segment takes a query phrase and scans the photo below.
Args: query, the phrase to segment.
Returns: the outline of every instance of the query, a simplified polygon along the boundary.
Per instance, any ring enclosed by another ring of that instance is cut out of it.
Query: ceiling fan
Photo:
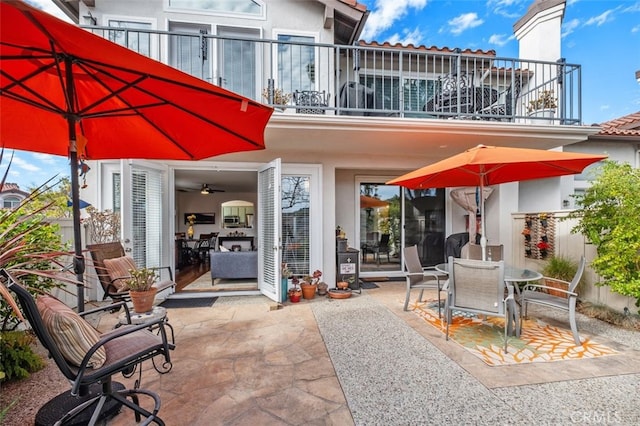
[[[225,192],[225,190],[211,188],[208,184],[202,184],[202,186],[200,190],[200,193],[204,195],[212,194],[218,192]]]

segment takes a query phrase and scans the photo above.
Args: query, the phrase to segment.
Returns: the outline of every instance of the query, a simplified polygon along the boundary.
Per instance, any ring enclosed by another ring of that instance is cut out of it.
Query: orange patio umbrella
[[[388,185],[399,185],[413,189],[455,187],[474,185],[480,186],[482,194],[485,186],[518,181],[532,180],[581,173],[586,166],[606,158],[608,156],[566,152],[478,145],[461,153],[388,181]],[[481,240],[483,259],[485,259],[486,239],[484,209],[484,197],[480,197],[480,208],[482,220]]]
[[[75,270],[78,281],[82,283],[84,268],[80,231],[78,172],[79,160],[117,159],[126,158],[197,160],[231,152],[264,149],[264,130],[273,109],[189,75],[97,36],[19,1],[1,0],[0,12],[0,147],[66,156],[70,158],[74,228]],[[78,310],[83,311],[83,291],[78,291]]]

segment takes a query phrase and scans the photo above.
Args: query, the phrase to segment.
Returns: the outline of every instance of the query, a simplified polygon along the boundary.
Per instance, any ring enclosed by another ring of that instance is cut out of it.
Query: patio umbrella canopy
[[[388,202],[377,198],[365,195],[360,195],[360,207],[361,209],[368,208],[377,208],[386,207],[390,204]]]
[[[78,160],[118,159],[127,158],[197,160],[232,152],[264,149],[264,129],[273,111],[271,108],[191,76],[97,36],[18,1],[3,0],[0,5],[0,147],[66,156],[70,158],[74,226],[75,270],[78,280],[82,283],[84,268],[80,231]],[[79,291],[79,310],[83,309],[83,297]]]
[[[608,156],[577,153],[479,145],[461,153],[393,179],[385,183],[391,185],[399,185],[413,189],[456,187],[473,185],[480,186],[482,194],[485,186],[511,182],[539,179],[581,173],[586,166],[606,158]],[[486,257],[486,239],[484,209],[484,197],[480,197],[480,208],[482,220],[481,244],[484,260]]]

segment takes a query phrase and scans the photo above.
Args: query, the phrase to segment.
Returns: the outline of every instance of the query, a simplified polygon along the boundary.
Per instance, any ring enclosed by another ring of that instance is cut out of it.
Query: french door
[[[258,284],[261,293],[275,301],[281,300],[281,288],[279,284],[281,279],[281,227],[280,223],[281,213],[281,205],[280,201],[281,193],[280,187],[281,177],[281,159],[276,159],[271,162],[260,167],[258,171],[258,254]]]
[[[167,169],[160,164],[137,161],[130,163],[124,159],[121,163],[122,187],[121,208],[123,243],[128,255],[132,257],[138,267],[155,267],[169,265],[170,257],[170,249],[169,244],[171,240],[166,234],[168,228],[169,218],[163,213],[168,211],[168,201],[163,194],[167,194]],[[169,278],[162,276],[163,280]]]

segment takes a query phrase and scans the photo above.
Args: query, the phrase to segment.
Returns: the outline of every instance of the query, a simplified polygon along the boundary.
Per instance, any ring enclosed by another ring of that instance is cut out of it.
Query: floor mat
[[[207,297],[205,298],[178,298],[174,299],[170,298],[164,300],[164,301],[158,305],[168,309],[175,308],[194,308],[209,307],[213,305],[219,297]]]
[[[365,289],[370,289],[379,288],[379,287],[376,283],[362,280],[360,280],[360,288]]]
[[[469,314],[456,315],[455,310],[449,330],[449,337],[490,366],[495,366],[536,362],[547,362],[597,357],[619,353],[605,345],[596,343],[585,336],[581,336],[582,346],[576,346],[570,330],[550,325],[533,318],[524,320],[520,337],[510,336],[507,341],[508,345],[508,352],[504,354],[504,322],[503,318],[486,316],[482,319]],[[428,323],[444,333],[446,324],[438,318],[437,301],[417,302],[410,309]]]
[[[183,291],[203,291],[201,290],[210,291],[233,291],[254,290],[258,290],[257,279],[242,279],[238,280],[228,279],[221,279],[217,278],[212,282],[211,275],[207,273],[185,287],[184,287]]]

